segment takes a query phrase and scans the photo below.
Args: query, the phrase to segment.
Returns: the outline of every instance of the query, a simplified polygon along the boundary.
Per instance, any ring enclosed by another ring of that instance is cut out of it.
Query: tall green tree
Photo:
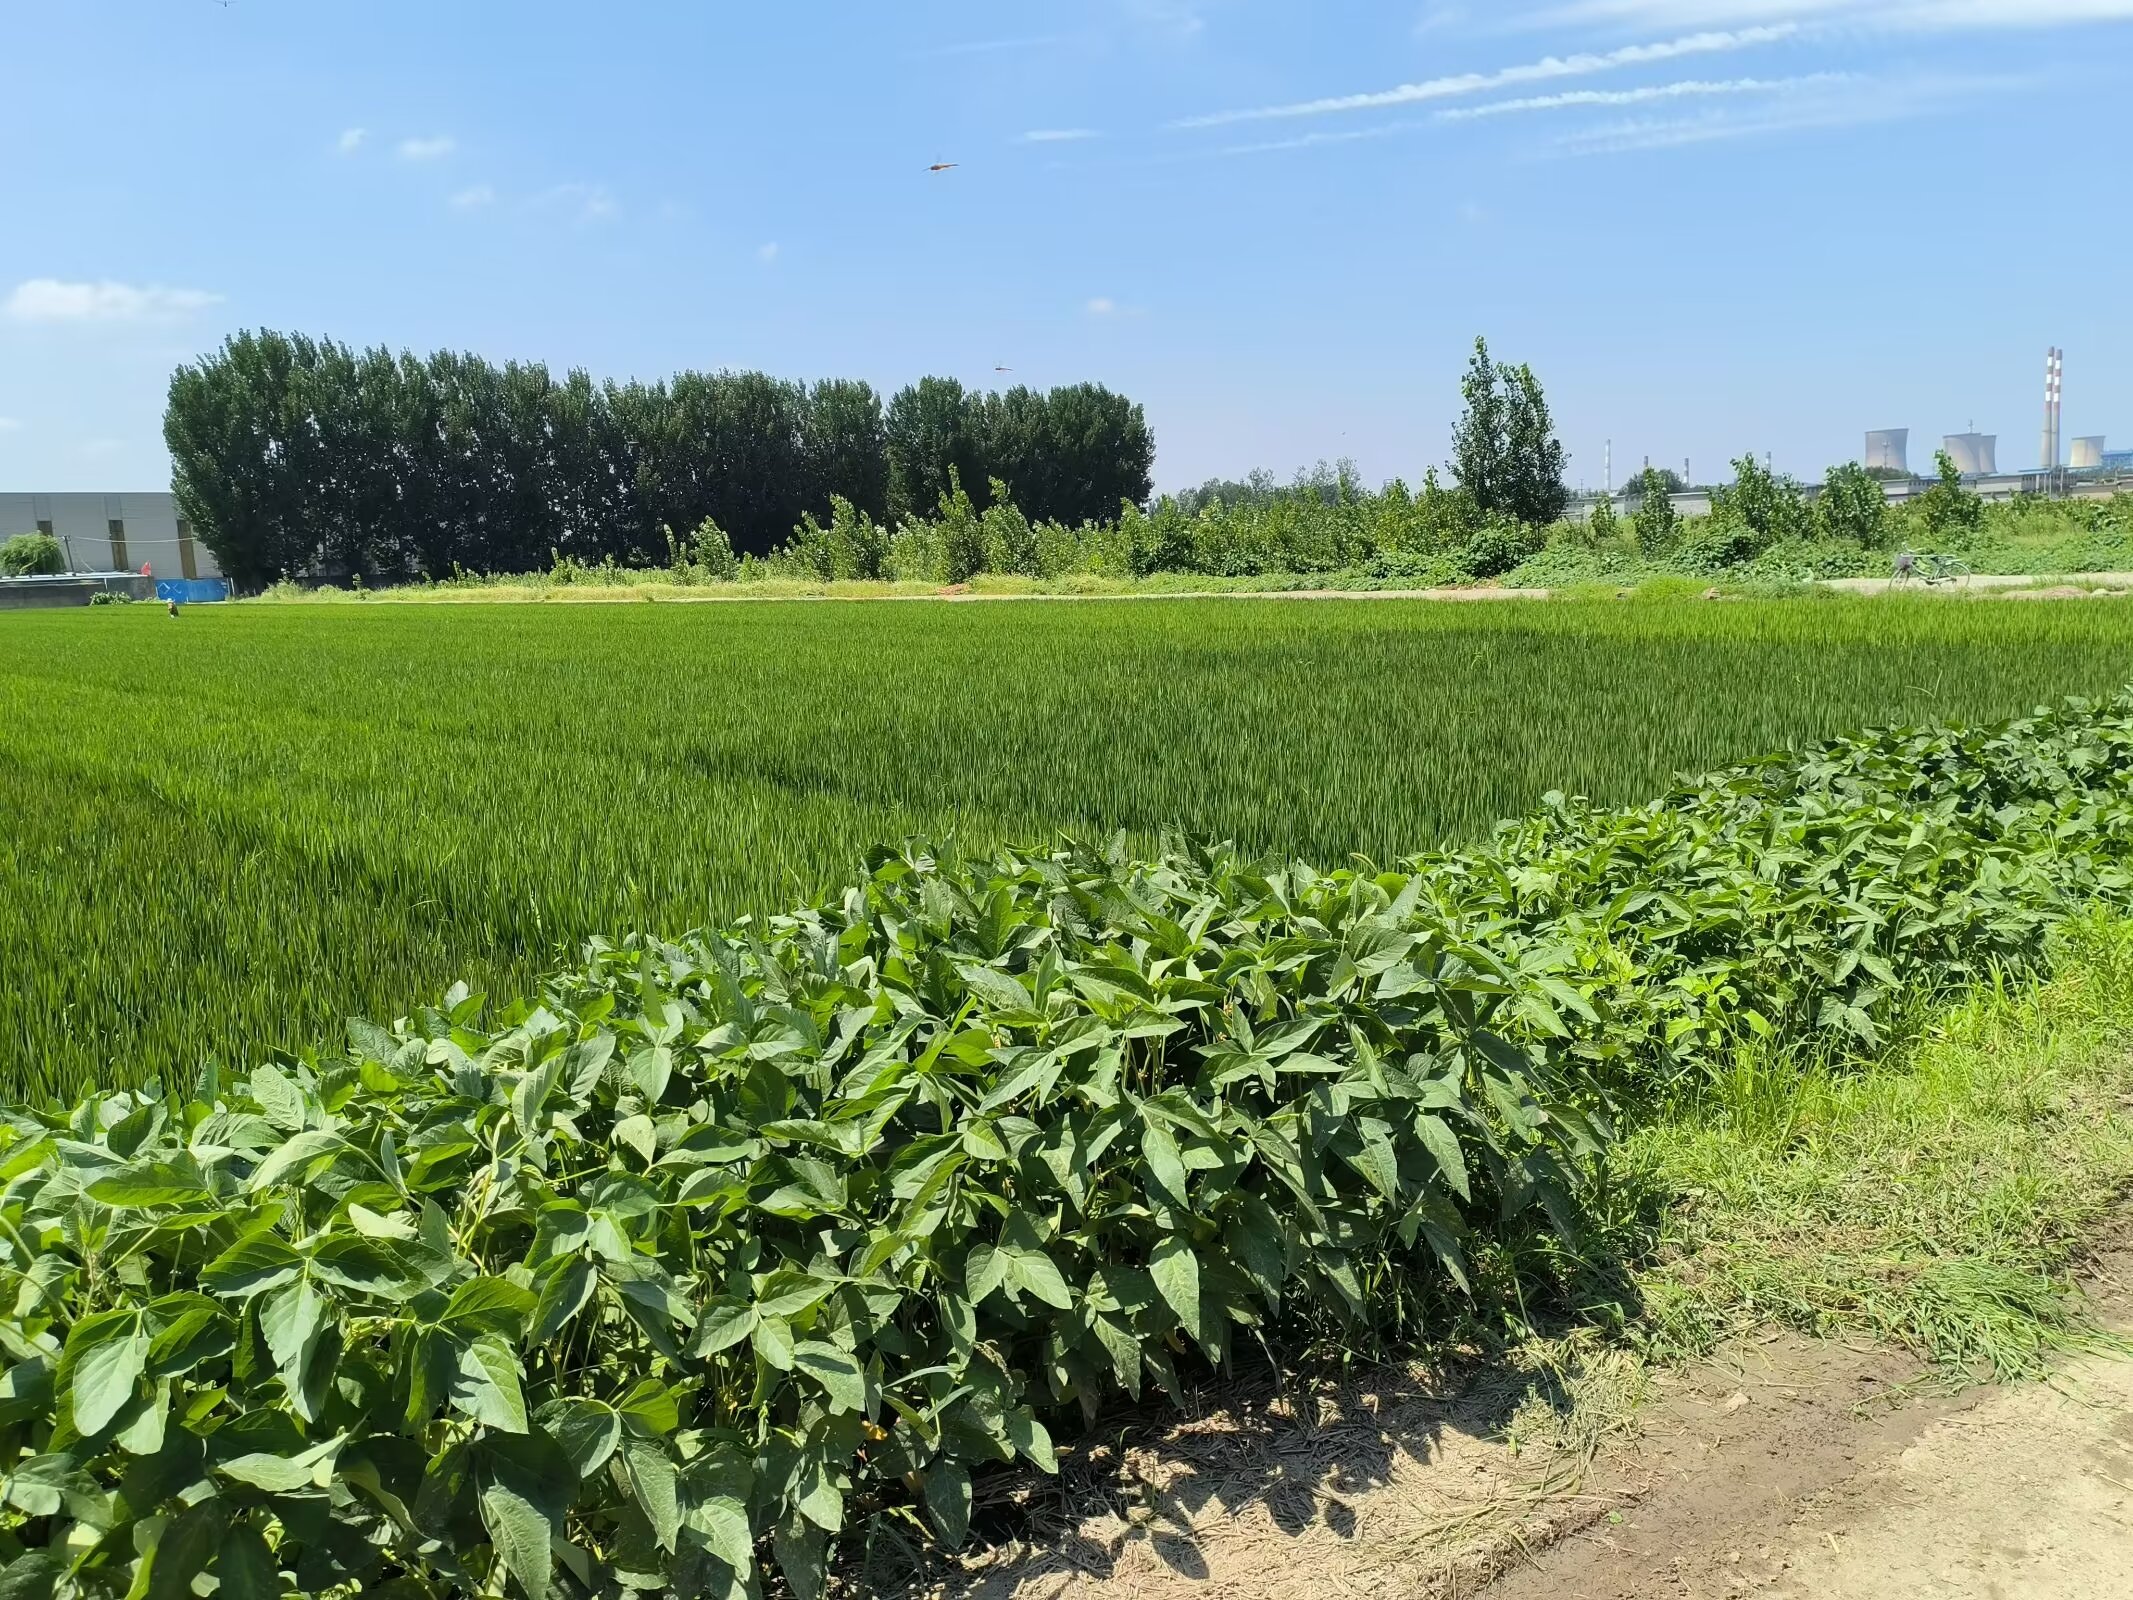
[[[1545,525],[1561,519],[1571,497],[1564,479],[1568,456],[1556,435],[1543,387],[1529,366],[1493,362],[1485,338],[1477,338],[1472,358],[1461,385],[1466,408],[1454,432],[1454,472],[1479,512],[1506,514],[1531,525]]]
[[[1052,389],[1045,399],[1044,493],[1021,506],[1034,517],[1070,525],[1116,519],[1123,504],[1143,505],[1151,494],[1155,439],[1141,406],[1101,385],[1088,383]],[[996,465],[999,475],[1020,489],[1012,475]]]
[[[928,377],[898,392],[890,401],[885,420],[890,515],[897,520],[933,516],[958,479],[974,500],[987,482],[974,400],[954,378]]]
[[[1555,431],[1543,388],[1529,365],[1503,368],[1506,415],[1505,477],[1502,508],[1531,526],[1544,526],[1562,519],[1571,498],[1565,479],[1568,456]]]
[[[313,477],[311,433],[304,413],[302,340],[262,330],[231,335],[219,352],[176,370],[169,389],[164,432],[173,461],[173,491],[181,514],[191,522],[225,574],[241,587],[256,589],[287,573],[310,571],[319,556],[307,495]]]
[[[826,509],[835,516],[834,499],[844,498],[852,510],[875,522],[887,521],[889,500],[889,467],[885,418],[881,400],[871,385],[862,381],[834,380],[816,383],[807,393],[802,418],[802,448],[808,482],[804,509],[819,515]]]
[[[1492,360],[1485,337],[1477,337],[1470,363],[1461,383],[1465,409],[1454,431],[1452,471],[1478,512],[1501,509],[1505,487],[1508,440],[1508,410],[1499,366]]]

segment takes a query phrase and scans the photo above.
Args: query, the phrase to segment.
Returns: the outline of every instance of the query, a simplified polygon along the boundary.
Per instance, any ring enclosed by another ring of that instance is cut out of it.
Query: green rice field
[[[336,1036],[346,1014],[394,1015],[457,980],[515,993],[586,934],[638,927],[667,931],[792,904],[847,880],[870,846],[918,835],[968,850],[1002,841],[1182,828],[1333,864],[1356,852],[1377,860],[1478,833],[1558,787],[1624,803],[1651,795],[1672,774],[1887,720],[2000,718],[2070,693],[2107,693],[2133,680],[2133,615],[2122,604],[1820,599],[1716,604],[1174,601],[996,604],[200,607],[174,621],[150,607],[0,616],[0,1089],[37,1093],[179,1073]]]

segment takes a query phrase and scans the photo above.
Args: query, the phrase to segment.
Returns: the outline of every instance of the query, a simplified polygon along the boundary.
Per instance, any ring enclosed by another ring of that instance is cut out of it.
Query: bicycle
[[[1936,553],[1913,553],[1907,551],[1898,556],[1892,580],[1892,587],[1902,587],[1915,578],[1930,588],[1949,583],[1963,583],[1973,576],[1973,568],[1958,556]]]

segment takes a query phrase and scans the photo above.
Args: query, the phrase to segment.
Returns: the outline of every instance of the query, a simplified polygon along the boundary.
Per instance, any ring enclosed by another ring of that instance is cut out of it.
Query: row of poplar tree
[[[716,520],[741,554],[782,548],[806,513],[826,518],[837,496],[884,523],[932,514],[956,478],[982,503],[997,479],[1033,520],[1107,521],[1150,495],[1154,444],[1142,407],[1099,385],[977,393],[953,379],[926,378],[884,401],[868,383],[844,379],[804,384],[750,372],[683,373],[661,383],[598,383],[586,374],[444,351],[426,357],[260,330],[241,334],[172,377],[165,423],[179,509],[234,582],[252,588],[285,576],[362,574],[382,578],[535,570],[564,555],[586,563],[655,564],[670,558],[670,540]]]

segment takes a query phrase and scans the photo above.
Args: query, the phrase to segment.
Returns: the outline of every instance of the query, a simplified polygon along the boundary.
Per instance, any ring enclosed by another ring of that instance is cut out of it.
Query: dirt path
[[[1390,1600],[1486,1595],[1487,1600],[1729,1600],[1754,1595],[1872,1600],[2115,1600],[2133,1593],[2133,1356],[2103,1353],[2067,1362],[2050,1383],[1944,1392],[1909,1358],[1888,1350],[1776,1336],[1743,1343],[1692,1369],[1647,1380],[1621,1358],[1602,1355],[1569,1377],[1503,1372],[1452,1386],[1397,1373],[1333,1394],[1249,1397],[1081,1460],[1021,1507],[1029,1543],[1000,1547],[929,1591],[960,1600],[1261,1600],[1351,1595]],[[2111,1325],[2133,1330],[2133,1295],[2114,1287],[2102,1302]],[[2111,1283],[2133,1276],[2133,1257],[2117,1256]]]
[[[1791,1600],[2112,1600],[2133,1592],[2133,1359],[2114,1356],[2077,1360],[2050,1383],[2000,1389],[1858,1417],[1780,1408],[1767,1424],[1731,1441],[1684,1435],[1652,1446],[1653,1486],[1629,1508],[1544,1552],[1485,1591],[1490,1600],[1625,1600],[1629,1597],[1781,1596]]]

